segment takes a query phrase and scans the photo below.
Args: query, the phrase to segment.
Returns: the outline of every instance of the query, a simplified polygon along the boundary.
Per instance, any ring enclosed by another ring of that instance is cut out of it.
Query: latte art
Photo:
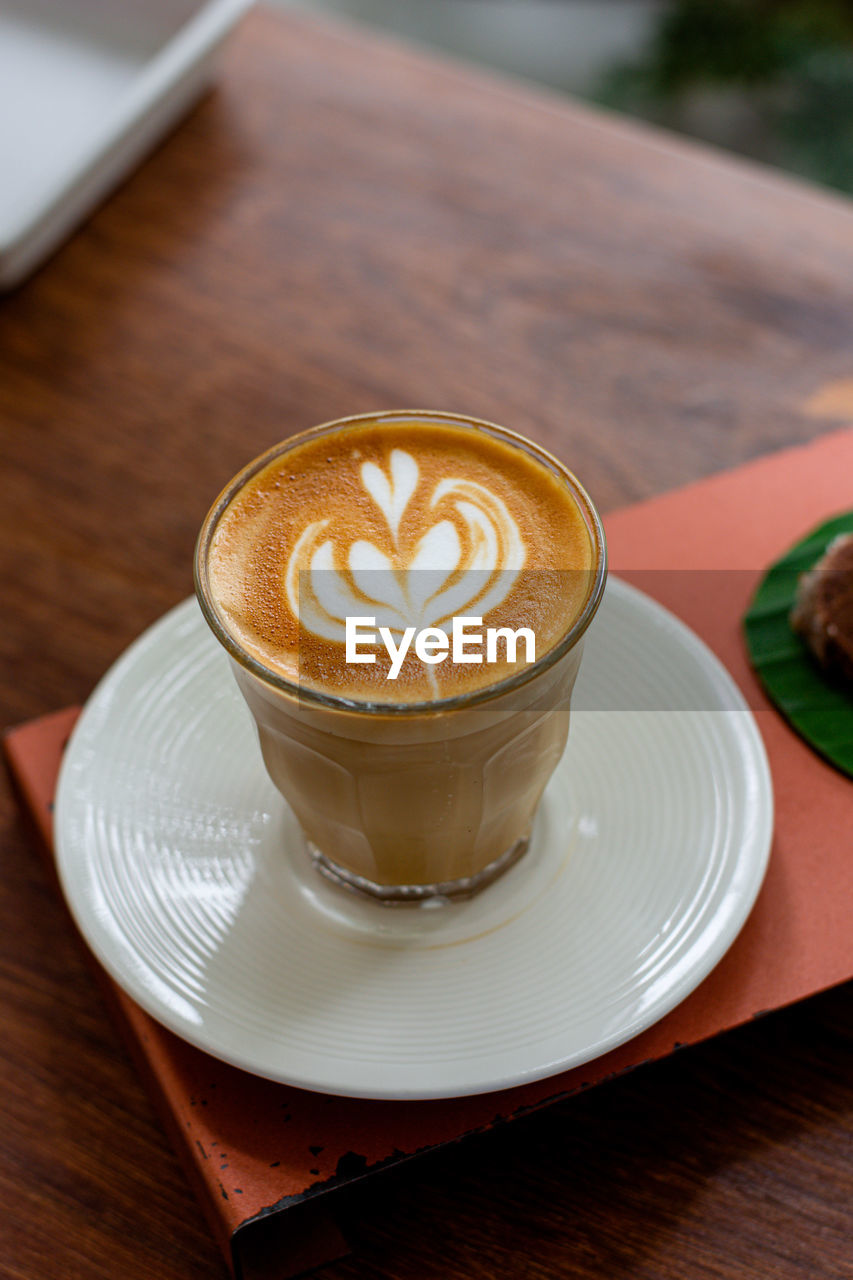
[[[283,442],[237,474],[212,507],[197,542],[196,587],[204,616],[231,659],[233,673],[255,721],[264,765],[303,829],[307,854],[326,878],[384,901],[441,903],[477,893],[525,855],[541,795],[566,744],[571,694],[579,668],[585,632],[600,600],[607,565],[603,534],[594,506],[570,470],[533,443],[489,423],[423,410],[344,418]]]
[[[448,633],[453,615],[490,612],[507,598],[527,556],[519,528],[504,500],[480,483],[460,478],[444,478],[434,486],[427,508],[437,519],[417,539],[407,556],[400,544],[400,527],[422,476],[416,459],[407,450],[393,449],[390,456],[389,476],[372,461],[360,465],[361,483],[384,517],[393,546],[391,555],[368,539],[358,539],[347,544],[335,538],[334,521],[329,518],[310,523],[299,537],[286,564],[285,587],[289,607],[301,626],[317,637],[339,642],[346,640],[346,619],[363,614],[367,604],[378,625],[400,633],[410,626],[436,628]]]
[[[507,647],[496,666],[467,664],[452,658],[434,666],[417,659],[413,641],[389,685],[390,657],[382,650],[373,664],[353,665],[346,661],[347,618],[371,618],[375,629],[395,638],[434,631],[450,637],[454,618],[481,618],[485,628],[531,629],[537,656],[546,653],[567,631],[588,596],[593,550],[586,519],[562,477],[512,442],[446,420],[400,416],[358,420],[334,434],[313,433],[277,451],[245,481],[220,516],[209,546],[210,585],[220,617],[248,654],[287,680],[355,699],[419,702],[494,683],[525,662]]]

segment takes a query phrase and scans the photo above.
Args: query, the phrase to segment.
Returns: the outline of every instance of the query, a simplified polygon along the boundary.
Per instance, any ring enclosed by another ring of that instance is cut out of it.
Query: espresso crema
[[[377,632],[384,627],[398,646],[407,628],[451,633],[454,618],[482,618],[482,629],[527,629],[535,634],[535,656],[539,660],[565,635],[589,598],[595,555],[589,526],[565,477],[518,444],[461,423],[402,414],[355,420],[341,430],[312,434],[277,453],[238,488],[218,519],[209,548],[208,577],[213,600],[224,626],[247,652],[269,670],[295,683],[358,702],[414,703],[456,696],[500,681],[527,662],[529,647],[519,641],[514,657],[504,639],[496,644],[497,661],[488,662],[485,647],[468,642],[465,654],[482,653],[481,661],[454,661],[450,644],[445,659],[426,664],[411,645],[392,680],[393,661]],[[375,661],[347,662],[347,618],[373,619],[376,644],[361,643],[358,653],[375,655]]]

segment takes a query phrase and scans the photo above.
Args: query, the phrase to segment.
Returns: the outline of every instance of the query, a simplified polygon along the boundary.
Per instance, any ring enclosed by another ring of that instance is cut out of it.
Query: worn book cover
[[[334,1213],[353,1181],[464,1135],[493,1126],[845,980],[853,974],[853,934],[848,925],[853,886],[850,833],[853,828],[853,783],[809,749],[766,700],[746,658],[741,619],[766,566],[812,526],[853,506],[853,430],[846,429],[606,517],[612,569],[655,597],[693,627],[729,669],[754,711],[768,752],[776,800],[775,834],[766,881],[746,926],[718,967],[679,1007],[637,1038],[585,1066],[534,1084],[477,1097],[430,1102],[375,1102],[312,1094],[254,1077],[216,1060],[175,1037],[138,1008],[93,961],[112,1015],[120,1026],[221,1245],[238,1278],[295,1274],[345,1251]],[[6,735],[6,753],[21,795],[50,850],[52,798],[62,752],[78,712],[71,708],[20,727]]]

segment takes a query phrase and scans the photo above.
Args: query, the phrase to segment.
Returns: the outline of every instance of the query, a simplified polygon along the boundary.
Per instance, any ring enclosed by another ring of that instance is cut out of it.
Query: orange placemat
[[[744,930],[715,971],[678,1008],[634,1040],[587,1065],[546,1081],[480,1097],[421,1103],[370,1102],[312,1094],[251,1077],[187,1045],[148,1017],[95,965],[107,997],[236,1276],[265,1275],[264,1255],[275,1254],[277,1275],[292,1274],[337,1255],[345,1247],[333,1224],[334,1209],[354,1180],[441,1144],[517,1116],[853,976],[853,932],[849,927],[853,882],[853,784],[809,750],[766,701],[746,661],[739,622],[765,566],[814,524],[853,505],[853,430],[844,430],[610,516],[606,522],[613,567],[662,601],[697,631],[725,663],[754,709],[768,751],[776,796],[776,831],[767,879]],[[7,756],[23,797],[50,847],[52,795],[63,748],[77,713],[70,709],[18,728],[6,736]],[[273,1246],[264,1236],[275,1229]]]

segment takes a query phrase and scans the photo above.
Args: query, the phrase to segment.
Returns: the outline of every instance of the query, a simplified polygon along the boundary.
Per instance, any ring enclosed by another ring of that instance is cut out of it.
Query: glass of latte
[[[526,851],[537,806],[566,745],[571,697],[586,631],[602,598],[607,557],[600,518],[581,484],[557,459],[517,434],[485,422],[439,412],[403,411],[344,418],[291,437],[249,464],[224,489],[204,521],[196,550],[196,590],[206,621],[229,655],[236,680],[254,717],[266,769],[296,815],[318,871],[356,891],[390,902],[455,899],[479,892]]]

